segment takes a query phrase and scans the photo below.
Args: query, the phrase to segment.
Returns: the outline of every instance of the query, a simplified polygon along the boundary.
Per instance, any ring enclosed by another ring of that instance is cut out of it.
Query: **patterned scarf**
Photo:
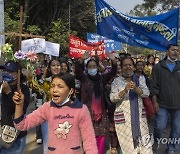
[[[91,76],[88,74],[89,79],[92,81],[93,81],[94,86],[93,84],[92,100],[91,108],[93,116],[92,119],[96,122],[100,120],[102,115],[102,111],[101,98],[101,93],[100,86],[101,80],[100,82],[101,78],[101,76],[98,72],[95,76]]]
[[[139,138],[141,134],[140,133],[140,128],[139,113],[138,99],[138,95],[132,90],[130,90],[129,95],[130,102],[131,118],[132,135],[133,136],[134,148],[136,148],[138,146],[139,142]],[[136,86],[139,86],[139,77],[135,75],[132,76],[132,81],[136,83]]]

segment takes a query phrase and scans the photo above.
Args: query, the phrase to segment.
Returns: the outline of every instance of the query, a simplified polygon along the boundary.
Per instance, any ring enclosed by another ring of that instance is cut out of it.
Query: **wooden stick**
[[[19,28],[19,33],[22,34],[22,26],[23,22],[22,24],[23,12],[23,6],[20,6],[20,15]],[[21,46],[22,36],[23,35],[19,36],[19,50],[21,50]]]
[[[18,71],[17,84],[17,91],[20,92],[20,78],[21,74],[20,69],[19,67]]]

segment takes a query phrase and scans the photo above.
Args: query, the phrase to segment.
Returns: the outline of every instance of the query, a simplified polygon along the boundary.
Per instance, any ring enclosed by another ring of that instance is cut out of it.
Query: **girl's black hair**
[[[147,60],[146,65],[149,65],[149,63],[148,59],[151,57],[153,57],[155,61],[155,58],[154,55],[150,54],[147,56]],[[153,66],[154,64],[156,62],[153,62]]]
[[[65,63],[67,66],[67,71],[69,74],[70,70],[69,65],[67,61],[61,61],[60,64]]]
[[[144,71],[142,71],[142,75],[144,75],[146,82],[147,87],[148,85],[148,89],[150,86],[150,82],[147,76]],[[136,62],[136,67],[138,63],[143,63],[141,64],[145,65],[143,61],[140,60]],[[136,72],[136,71],[135,70],[135,72]]]
[[[69,88],[70,90],[71,88],[75,89],[75,78],[72,74],[68,73],[60,73],[56,75],[54,75],[52,79],[57,78],[58,78],[62,79]]]
[[[50,69],[52,61],[56,60],[57,61],[58,61],[61,65],[60,60],[56,59],[51,59],[48,64],[47,72],[46,77],[48,77],[52,76],[51,69],[50,71],[51,67]]]
[[[91,59],[87,62],[86,67],[87,69],[88,67],[89,62],[94,61],[96,63],[97,67],[99,66],[99,62],[98,61],[94,59]]]
[[[142,63],[144,67],[145,64],[146,63],[141,60],[138,60],[135,64],[136,67],[138,63]]]

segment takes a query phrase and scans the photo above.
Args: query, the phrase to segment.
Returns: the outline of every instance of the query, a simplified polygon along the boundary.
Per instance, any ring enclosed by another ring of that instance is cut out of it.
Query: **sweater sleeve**
[[[79,126],[82,137],[83,145],[84,150],[86,154],[98,154],[97,146],[96,142],[95,135],[91,119],[90,113],[86,105],[83,105],[82,111],[81,112],[79,116],[80,116],[80,121]]]
[[[45,114],[49,113],[47,112],[48,110],[48,104],[50,103],[45,103],[37,109],[31,113],[27,115],[23,115],[16,119],[14,119],[14,124],[15,128],[21,131],[24,131],[32,128],[39,125],[45,121],[49,120],[48,119],[47,117],[49,116]]]

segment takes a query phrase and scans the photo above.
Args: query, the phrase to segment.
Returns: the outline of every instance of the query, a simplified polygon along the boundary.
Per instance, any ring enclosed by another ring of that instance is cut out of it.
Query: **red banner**
[[[105,56],[105,52],[104,41],[99,42],[95,43],[88,43],[81,39],[72,35],[69,38],[69,48],[68,53],[69,57],[78,58],[82,57],[82,55],[86,52],[90,52],[90,55],[93,56],[95,55],[95,51],[97,50],[97,55],[102,58],[106,57]]]

